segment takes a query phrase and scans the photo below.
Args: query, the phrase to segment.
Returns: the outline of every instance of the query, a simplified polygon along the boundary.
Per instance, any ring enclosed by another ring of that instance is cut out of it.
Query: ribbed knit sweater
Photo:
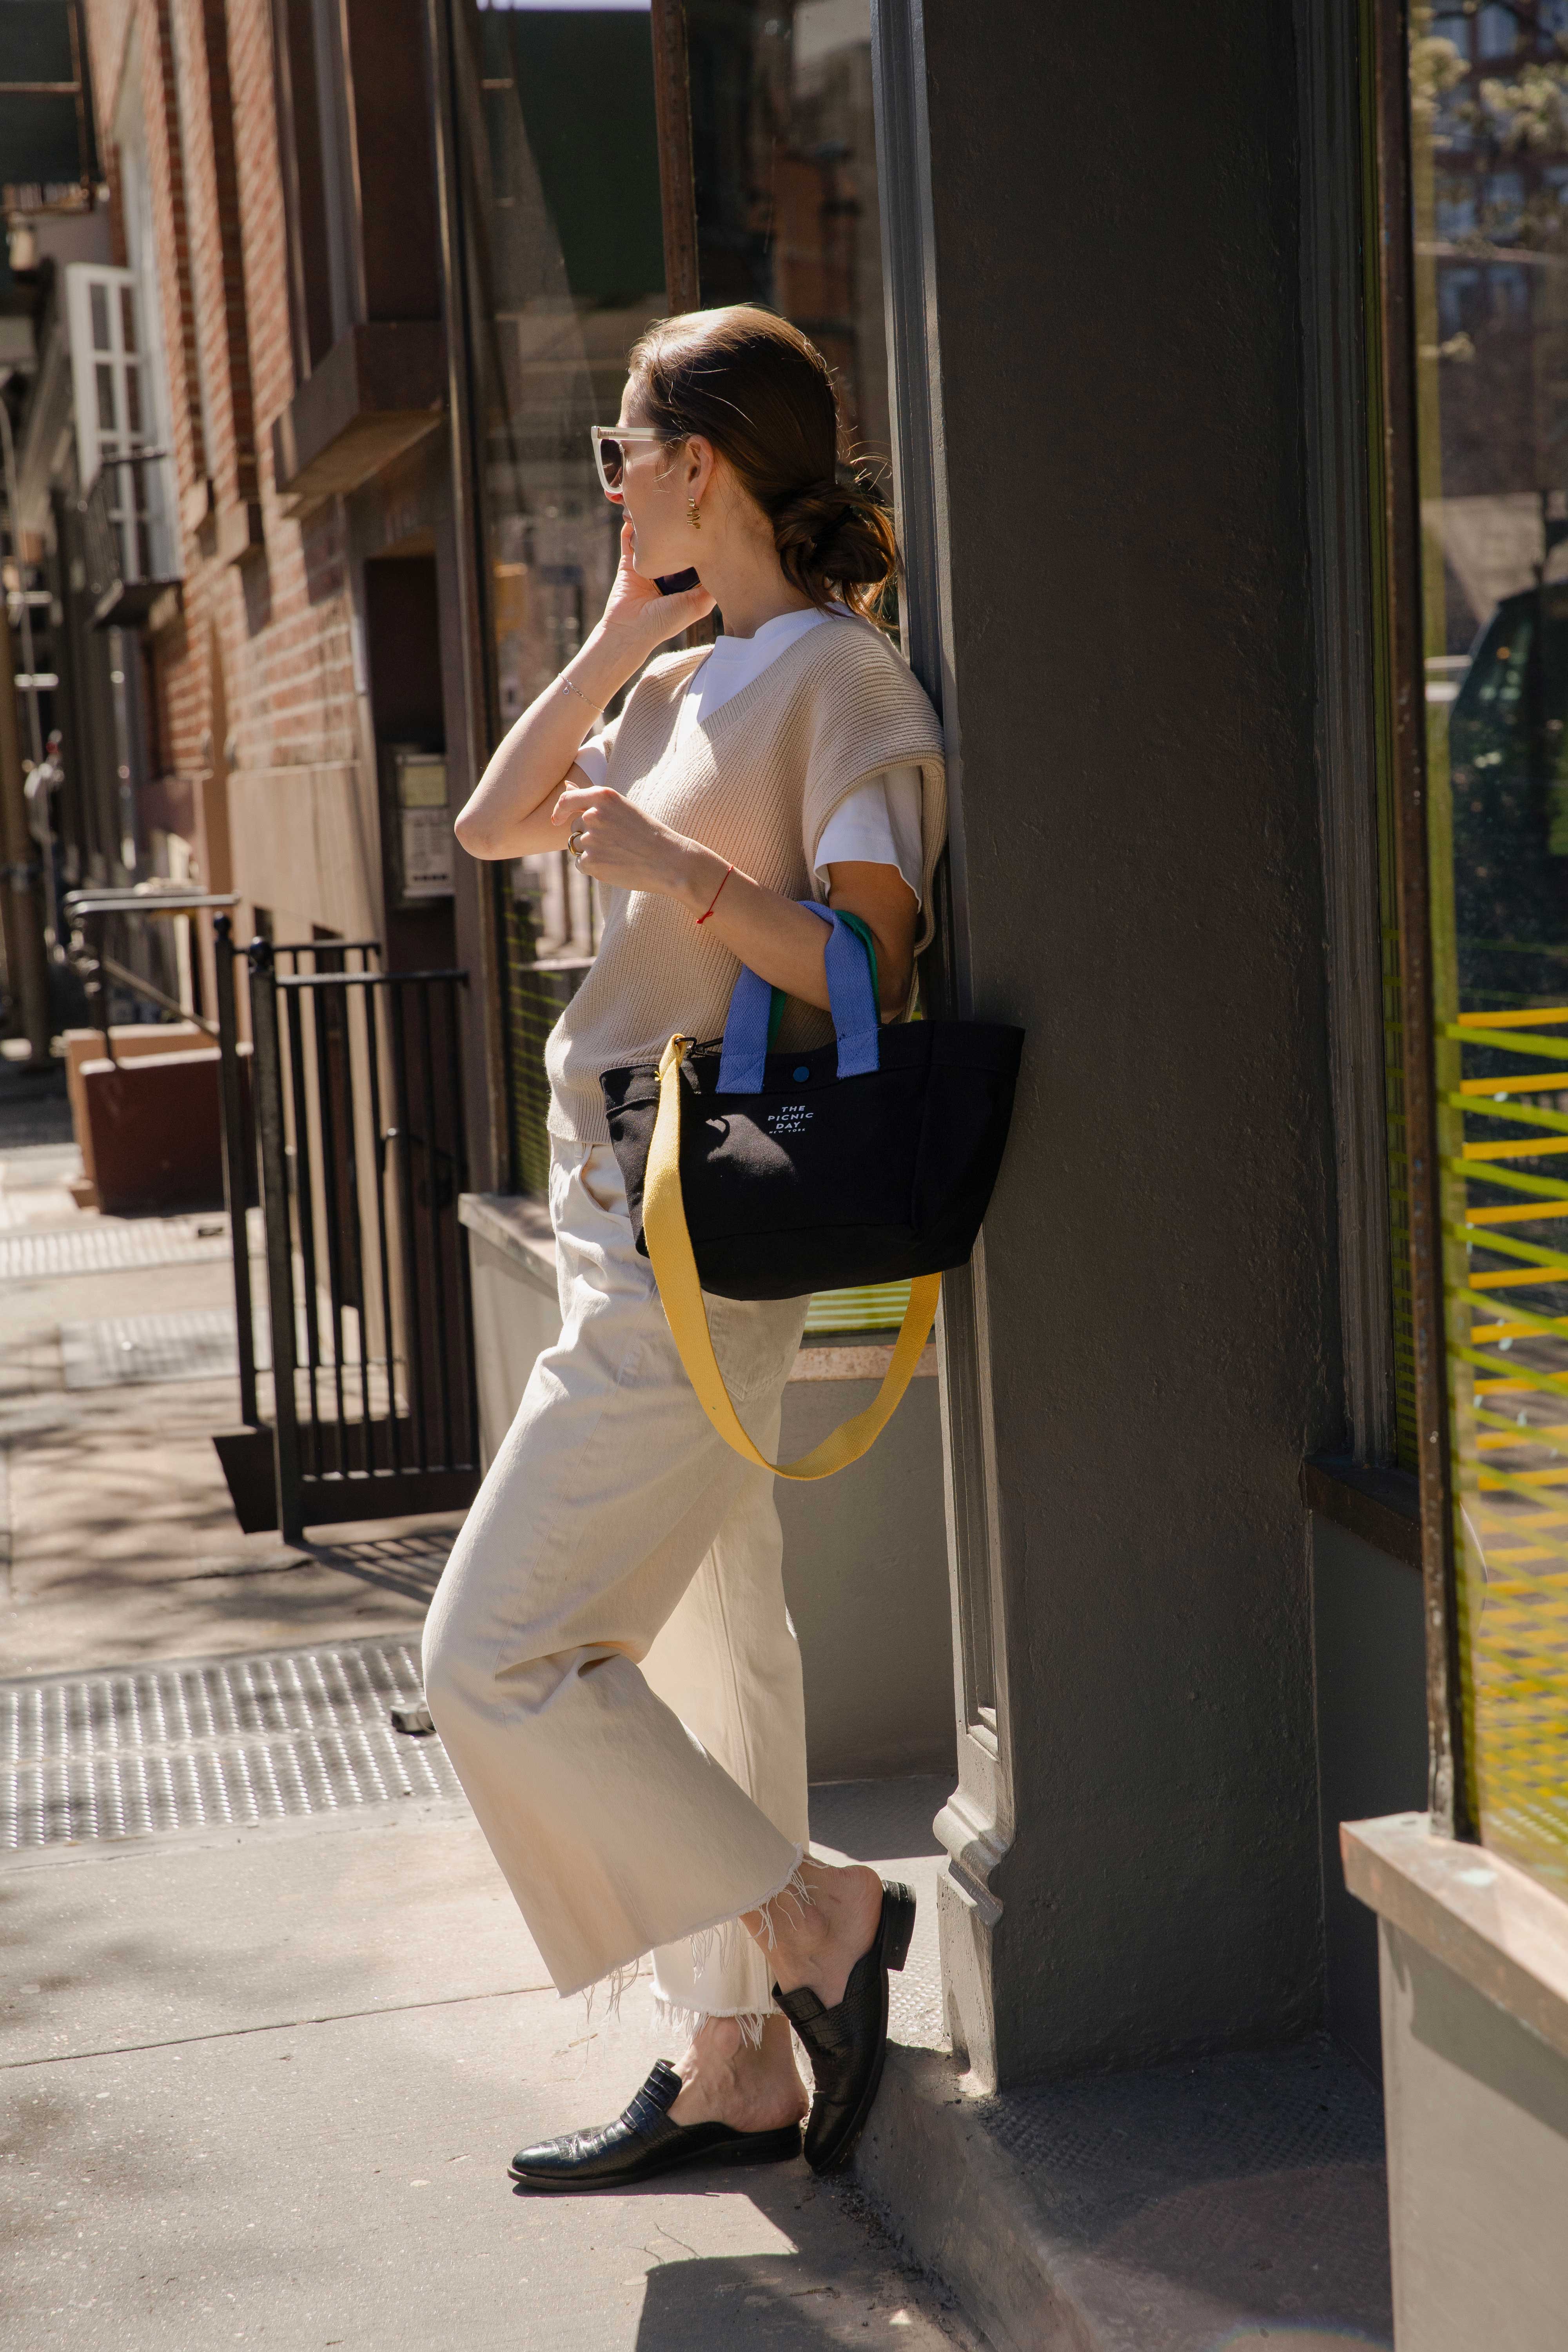
[[[834,810],[855,787],[889,766],[917,764],[921,775],[923,872],[921,947],[931,937],[931,875],[945,835],[945,780],[941,732],[933,709],[896,648],[872,624],[837,617],[802,637],[752,683],[713,712],[679,749],[672,742],[681,698],[703,648],[661,656],[645,670],[610,729],[608,783],[654,819],[713,851],[762,886],[797,900],[809,898],[817,842]],[[586,1144],[609,1140],[598,1080],[603,1071],[657,1057],[676,1031],[703,1041],[721,1034],[740,963],[708,926],[698,927],[684,904],[659,894],[608,888],[601,944],[589,973],[546,1042],[551,1133]],[[791,1000],[778,1035],[782,1048],[819,1045],[833,1034],[827,1013]]]

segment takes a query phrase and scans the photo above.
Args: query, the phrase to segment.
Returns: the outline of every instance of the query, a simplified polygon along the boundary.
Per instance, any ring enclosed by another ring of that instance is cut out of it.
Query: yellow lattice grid
[[[1540,1097],[1568,1087],[1568,1036],[1548,1033],[1568,1021],[1568,1007],[1535,1006],[1464,1014],[1442,1026],[1446,1292],[1449,1321],[1450,1407],[1460,1576],[1460,1623],[1468,1755],[1484,1835],[1548,1875],[1568,1879],[1568,1190],[1556,1151],[1563,1114],[1541,1108]]]

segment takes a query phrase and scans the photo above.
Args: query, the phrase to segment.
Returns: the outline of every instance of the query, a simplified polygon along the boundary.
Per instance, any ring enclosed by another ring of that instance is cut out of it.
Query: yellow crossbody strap
[[[875,1400],[792,1464],[771,1464],[752,1443],[740,1422],[715,1357],[685,1214],[679,1164],[682,1088],[679,1071],[690,1040],[677,1036],[667,1046],[659,1066],[659,1100],[646,1172],[643,1209],[645,1238],[671,1332],[699,1401],[720,1436],[748,1461],[787,1478],[807,1482],[826,1477],[860,1459],[889,1420],[917,1368],[939,1304],[941,1278],[937,1274],[916,1278],[886,1375]]]

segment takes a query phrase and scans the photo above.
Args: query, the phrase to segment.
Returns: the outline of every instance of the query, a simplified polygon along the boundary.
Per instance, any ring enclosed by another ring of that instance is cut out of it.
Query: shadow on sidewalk
[[[68,1145],[74,1140],[71,1116],[67,1097],[64,1062],[53,1061],[37,1072],[28,1065],[0,1057],[0,1154],[46,1145]]]
[[[784,2251],[700,2257],[650,2218],[649,2252],[662,2235],[669,2240],[669,2254],[648,2272],[635,2352],[693,2352],[763,2343],[783,2352],[820,2352],[894,2327],[915,2352],[943,2344],[977,2347],[948,2290],[908,2260],[854,2180],[816,2179],[802,2160],[795,2164],[666,2179],[617,2193],[614,2201],[668,2209],[673,2186],[682,2196],[742,2197],[787,2243]],[[833,2258],[840,2242],[859,2255],[856,2276],[847,2277]],[[864,2255],[869,2239],[878,2283],[868,2305]],[[519,2202],[545,2202],[517,2189]]]
[[[438,1529],[405,1532],[339,1541],[306,1544],[301,1557],[362,1582],[427,1604],[433,1595],[456,1538],[456,1529],[448,1526]]]

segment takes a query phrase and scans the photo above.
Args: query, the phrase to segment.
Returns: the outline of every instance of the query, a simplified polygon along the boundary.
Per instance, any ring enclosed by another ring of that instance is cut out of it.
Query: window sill
[[[264,549],[265,540],[261,507],[255,500],[237,500],[215,509],[215,553],[219,563],[226,565],[241,564]]]
[[[1428,1815],[1413,1813],[1340,1825],[1341,1845],[1346,1885],[1352,1894],[1420,1945],[1441,1964],[1568,2059],[1568,1901],[1519,1866],[1488,1848],[1449,1841],[1433,1833]]]
[[[1344,1457],[1318,1456],[1304,1463],[1300,1478],[1303,1497],[1310,1508],[1355,1535],[1378,1550],[1419,1572],[1422,1567],[1418,1484],[1412,1474],[1356,1464]]]
[[[556,1297],[555,1245],[548,1210],[543,1203],[525,1196],[466,1193],[459,1196],[458,1212],[460,1224],[505,1255],[532,1286]],[[799,1350],[791,1377],[794,1381],[882,1381],[892,1357],[892,1342],[868,1341],[864,1334],[847,1333],[839,1340],[822,1333]],[[937,1369],[935,1346],[928,1343],[917,1366],[914,1378],[936,1378]]]
[[[115,579],[104,590],[94,607],[91,623],[93,629],[119,628],[145,630],[150,635],[169,625],[182,609],[183,592],[181,582],[159,577],[128,583]]]
[[[506,1256],[532,1285],[554,1297],[557,1292],[555,1244],[549,1212],[545,1204],[526,1196],[464,1193],[459,1196],[458,1215],[460,1223]]]
[[[271,428],[276,489],[296,512],[330,496],[350,494],[439,424],[447,398],[446,351],[442,328],[430,320],[357,325],[340,340],[305,379]]]

